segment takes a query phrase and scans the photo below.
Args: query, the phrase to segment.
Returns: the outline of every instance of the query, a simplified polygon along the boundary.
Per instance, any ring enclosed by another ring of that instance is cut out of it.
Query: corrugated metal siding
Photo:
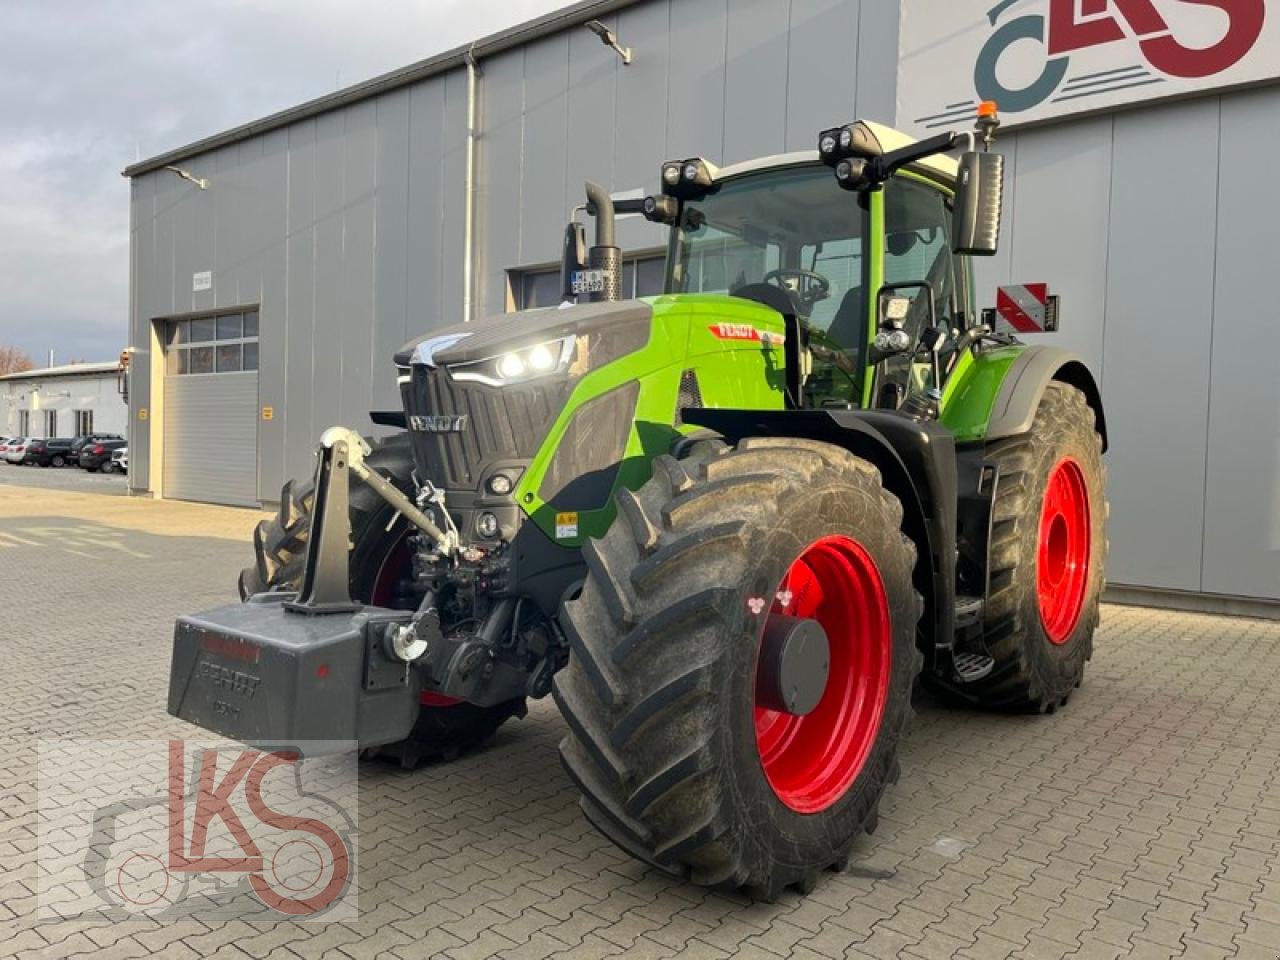
[[[1114,583],[1280,600],[1280,380],[1274,375],[1274,358],[1280,350],[1280,327],[1272,318],[1269,276],[1275,271],[1274,225],[1280,221],[1280,198],[1267,186],[1280,142],[1280,89],[1273,87],[1131,111],[1005,135],[999,146],[1008,158],[1009,193],[1000,256],[977,264],[979,302],[990,304],[996,284],[1045,279],[1062,298],[1062,332],[1039,338],[1080,351],[1101,378],[1110,432],[1111,560],[1107,576]]]
[[[248,372],[204,375],[172,376],[165,380],[164,497],[246,506],[257,506],[257,452],[258,373]]]

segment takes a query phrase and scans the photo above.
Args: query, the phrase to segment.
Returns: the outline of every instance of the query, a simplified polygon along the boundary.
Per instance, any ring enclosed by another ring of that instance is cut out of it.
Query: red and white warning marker
[[[1027,333],[1053,332],[1057,330],[1057,296],[1049,296],[1047,283],[1029,283],[1017,285],[1001,286],[997,291],[995,318],[995,329],[1000,332]]]

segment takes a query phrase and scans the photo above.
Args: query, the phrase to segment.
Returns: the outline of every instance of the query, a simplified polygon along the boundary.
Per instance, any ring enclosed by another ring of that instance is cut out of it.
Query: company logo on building
[[[902,4],[897,125],[922,131],[959,125],[972,115],[978,101],[995,99],[1007,120],[1033,120],[1213,88],[1280,77],[1280,13],[1267,9],[1279,0],[1003,0],[982,13],[966,4]]]

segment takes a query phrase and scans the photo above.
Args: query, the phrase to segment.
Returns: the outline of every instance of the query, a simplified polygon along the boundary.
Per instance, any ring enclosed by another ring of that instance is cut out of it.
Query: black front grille
[[[572,385],[566,379],[498,388],[476,383],[453,381],[445,371],[415,365],[403,399],[412,425],[414,417],[466,417],[461,429],[448,432],[432,432],[411,428],[417,469],[435,485],[444,489],[474,489],[487,466],[499,460],[527,460],[535,454],[566,401]]]

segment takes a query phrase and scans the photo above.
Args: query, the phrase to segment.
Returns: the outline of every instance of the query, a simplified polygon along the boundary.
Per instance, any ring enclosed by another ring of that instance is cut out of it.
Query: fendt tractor
[[[410,765],[477,747],[533,699],[553,695],[567,726],[560,753],[590,821],[626,852],[694,882],[776,896],[788,886],[807,892],[826,869],[843,869],[861,832],[874,830],[882,793],[899,775],[898,753],[917,681],[959,702],[1008,711],[1052,712],[1072,696],[1091,653],[1105,562],[1104,415],[1096,382],[1080,358],[1054,346],[1021,344],[993,312],[976,309],[971,257],[997,251],[1004,159],[990,148],[999,119],[985,103],[973,129],[919,140],[865,120],[820,132],[817,149],[722,167],[697,158],[662,164],[658,195],[619,202],[591,182],[564,235],[564,303],[440,329],[407,344],[394,358],[403,410],[369,415],[389,436],[376,442],[340,426],[323,433],[312,482],[285,484],[278,515],[255,531],[255,562],[240,575],[241,602],[177,621],[168,711],[219,734],[262,745],[341,740]],[[670,228],[664,294],[622,302],[615,217],[641,216]]]

